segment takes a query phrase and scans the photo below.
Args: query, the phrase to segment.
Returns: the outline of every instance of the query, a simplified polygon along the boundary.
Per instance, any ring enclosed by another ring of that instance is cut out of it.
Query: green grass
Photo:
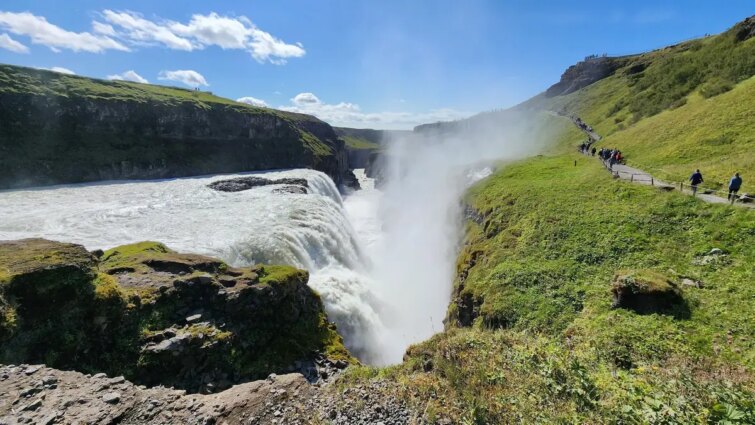
[[[360,137],[343,135],[339,137],[345,141],[348,148],[360,150],[363,149],[375,150],[380,148],[380,145],[374,142],[367,139]]]
[[[687,42],[644,54],[614,59],[624,65],[613,75],[568,95],[549,98],[540,95],[524,103],[524,107],[557,111],[580,117],[604,137],[597,147],[620,148],[625,154],[629,165],[643,169],[659,178],[675,182],[686,181],[694,169],[700,168],[706,178],[705,186],[715,189],[724,188],[732,174],[739,171],[745,179],[742,192],[755,191],[755,128],[751,119],[755,96],[755,38],[740,41],[737,37],[739,25],[723,34]]]
[[[485,218],[469,223],[459,260],[448,330],[410,349],[402,366],[383,370],[355,369],[349,385],[376,378],[394,381],[397,395],[410,401],[431,422],[449,417],[452,423],[713,423],[728,417],[736,424],[755,420],[755,309],[751,303],[755,296],[755,213],[749,210],[703,203],[690,197],[612,179],[598,163],[576,154],[568,153],[534,158],[508,165],[470,190],[465,201]],[[626,270],[639,270],[639,276],[648,281],[671,279],[679,287],[689,314],[682,317],[664,314],[638,314],[629,310],[611,308],[614,277]],[[475,307],[471,327],[456,328],[462,301],[471,300]],[[703,265],[700,260],[713,248],[723,249],[725,255]],[[679,285],[684,278],[703,282],[702,288]]]
[[[753,122],[753,109],[755,105],[755,76],[739,84],[729,91],[709,99],[699,96],[692,96],[686,105],[643,120],[623,131],[617,132],[606,138],[599,146],[619,146],[627,156],[628,164],[645,169],[660,178],[675,181],[685,181],[696,168],[701,169],[709,187],[724,188],[733,174],[737,171],[744,177],[743,192],[755,192],[755,126]]]
[[[190,104],[205,109],[215,106],[223,106],[233,110],[251,114],[276,115],[294,121],[317,120],[312,116],[252,106],[214,95],[210,92],[186,89],[175,87],[147,84],[124,81],[111,81],[58,73],[50,71],[7,65],[0,65],[0,93],[13,94],[23,94],[48,95],[117,101],[149,102],[169,106],[178,106],[184,104]]]

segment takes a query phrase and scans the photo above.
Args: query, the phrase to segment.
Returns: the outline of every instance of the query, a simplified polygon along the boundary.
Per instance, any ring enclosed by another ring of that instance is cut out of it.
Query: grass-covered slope
[[[524,103],[519,109],[537,111],[544,134],[555,133],[546,155],[507,165],[469,190],[464,200],[467,206],[465,239],[460,251],[446,331],[408,349],[403,365],[387,369],[353,369],[345,386],[377,378],[394,383],[398,396],[410,401],[425,422],[476,424],[513,423],[701,424],[706,423],[755,424],[755,212],[726,205],[708,204],[675,191],[668,192],[611,178],[598,161],[573,152],[584,137],[569,120],[543,110],[580,116],[605,138],[597,145],[623,149],[630,162],[668,179],[685,179],[691,168],[701,168],[709,182],[720,184],[737,170],[745,176],[745,191],[753,189],[755,154],[754,98],[755,24],[752,18],[723,34],[641,55],[615,59],[618,65],[609,77],[588,67],[600,79],[587,85],[577,66],[569,74],[582,80],[559,85],[557,92],[572,92],[549,97],[544,94]],[[507,119],[512,111],[485,113],[464,122],[426,126],[441,129]]]
[[[522,107],[556,111],[580,117],[604,137],[597,147],[620,148],[626,155],[628,163],[669,180],[684,181],[696,167],[703,171],[709,187],[720,189],[736,171],[745,177],[744,191],[755,191],[755,127],[752,116],[755,105],[755,36],[755,18],[750,18],[722,34],[691,41],[639,55],[607,59],[616,62],[617,68],[612,75],[567,95],[547,97],[544,93],[524,103]]]
[[[278,168],[309,167],[325,171],[339,184],[348,167],[344,144],[329,125],[311,116],[255,107],[218,97],[206,92],[120,81],[108,81],[0,64],[0,165],[5,171],[0,178],[0,188],[117,179],[159,178]]]
[[[510,164],[475,187],[468,193],[469,217],[465,241],[459,259],[446,331],[408,350],[404,364],[388,370],[355,370],[351,378],[358,382],[378,376],[395,383],[399,393],[411,401],[430,423],[546,423],[712,423],[731,418],[730,424],[755,422],[755,283],[755,213],[748,210],[702,203],[688,196],[611,179],[598,162],[576,154],[564,153]],[[682,298],[663,305],[651,313],[630,305],[614,307],[614,291],[632,283],[631,291],[660,292],[672,287]]]

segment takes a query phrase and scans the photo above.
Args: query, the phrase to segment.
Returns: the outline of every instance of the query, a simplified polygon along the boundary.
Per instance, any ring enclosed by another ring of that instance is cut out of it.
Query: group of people
[[[728,187],[728,194],[727,199],[733,203],[737,199],[738,195],[737,194],[741,187],[743,180],[739,173],[735,173],[735,175],[730,179]],[[699,169],[698,169],[690,176],[689,180],[691,184],[693,196],[697,195],[696,194],[698,185],[704,182],[703,176]]]
[[[623,153],[619,150],[615,148],[613,149],[609,149],[601,148],[599,152],[599,156],[603,161],[608,163],[610,169],[614,164],[621,163],[624,159]]]
[[[586,155],[590,155],[595,156],[596,152],[596,148],[594,147],[591,148],[592,142],[593,141],[584,141],[579,147],[579,152],[584,154]]]
[[[575,123],[576,123],[578,127],[585,131],[592,132],[593,130],[593,128],[581,120],[581,118],[577,117],[575,119]]]

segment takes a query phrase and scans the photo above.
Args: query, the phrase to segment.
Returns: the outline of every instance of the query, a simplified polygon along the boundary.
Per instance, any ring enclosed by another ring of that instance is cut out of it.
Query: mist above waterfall
[[[370,276],[376,282],[375,291],[381,300],[386,334],[379,345],[379,358],[388,363],[399,362],[408,345],[418,342],[443,329],[443,322],[450,297],[456,259],[463,221],[461,216],[463,192],[474,182],[490,174],[491,167],[541,152],[549,139],[536,125],[529,113],[517,111],[477,116],[466,121],[425,128],[405,137],[386,141],[386,153],[383,163],[385,181],[381,188],[377,212],[381,222],[382,237],[369,250]]]
[[[314,170],[291,170],[260,173],[271,179],[306,178],[309,184],[309,194],[280,194],[269,185],[235,193],[218,192],[207,187],[209,183],[235,176],[212,176],[152,181],[108,182],[0,192],[0,239],[39,237],[82,244],[93,250],[146,240],[161,241],[174,250],[216,256],[236,267],[258,263],[293,265],[310,271],[310,286],[321,294],[329,318],[337,324],[348,348],[364,362],[372,364],[398,363],[408,345],[420,341],[441,330],[450,295],[462,223],[460,199],[467,186],[487,175],[498,162],[520,158],[541,151],[543,136],[538,135],[526,113],[508,113],[505,120],[496,114],[429,128],[385,143],[385,180],[378,190],[359,172],[364,188],[342,198],[330,177]]]

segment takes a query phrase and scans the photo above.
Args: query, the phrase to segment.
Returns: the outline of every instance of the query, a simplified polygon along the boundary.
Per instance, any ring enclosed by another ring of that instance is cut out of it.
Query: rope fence
[[[686,189],[692,190],[692,186],[689,182],[668,180],[661,180],[657,179],[652,175],[648,173],[634,173],[622,170],[614,170],[608,160],[604,160],[596,154],[595,158],[599,160],[604,167],[616,177],[627,176],[627,179],[632,182],[647,182],[652,186],[665,187],[671,189],[678,189],[682,192]],[[718,195],[720,198],[728,200],[729,194],[728,190],[719,190],[702,187],[698,184],[696,193],[706,195]],[[734,195],[734,201],[741,200],[746,193]],[[589,151],[581,152],[588,157],[593,157]],[[753,199],[749,195],[746,199]]]
[[[597,154],[593,155],[591,151],[593,144],[601,140],[603,138],[595,132],[587,129],[587,124],[583,121],[578,121],[576,117],[564,113],[560,111],[548,111],[550,112],[569,119],[584,133],[589,137],[584,150],[578,149],[579,152],[589,157],[596,157],[615,177],[619,178],[622,174],[628,176],[630,181],[635,182],[649,182],[651,186],[656,186],[674,189],[678,187],[681,192],[684,192],[685,185],[692,191],[693,186],[686,181],[676,181],[672,178],[661,180],[657,180],[654,176],[647,172],[639,173],[633,173],[621,170],[613,170],[610,164],[609,160],[605,160]],[[719,197],[725,200],[729,200],[729,191],[714,189],[697,185],[697,190],[692,192],[706,195],[710,195],[719,194]],[[745,191],[740,188],[740,194],[734,194],[731,200],[732,205],[737,199],[742,203],[748,203],[753,202],[753,195]],[[653,170],[653,168],[644,166],[633,162],[633,164],[644,170]],[[655,170],[654,174],[656,175],[665,173],[660,173]]]

